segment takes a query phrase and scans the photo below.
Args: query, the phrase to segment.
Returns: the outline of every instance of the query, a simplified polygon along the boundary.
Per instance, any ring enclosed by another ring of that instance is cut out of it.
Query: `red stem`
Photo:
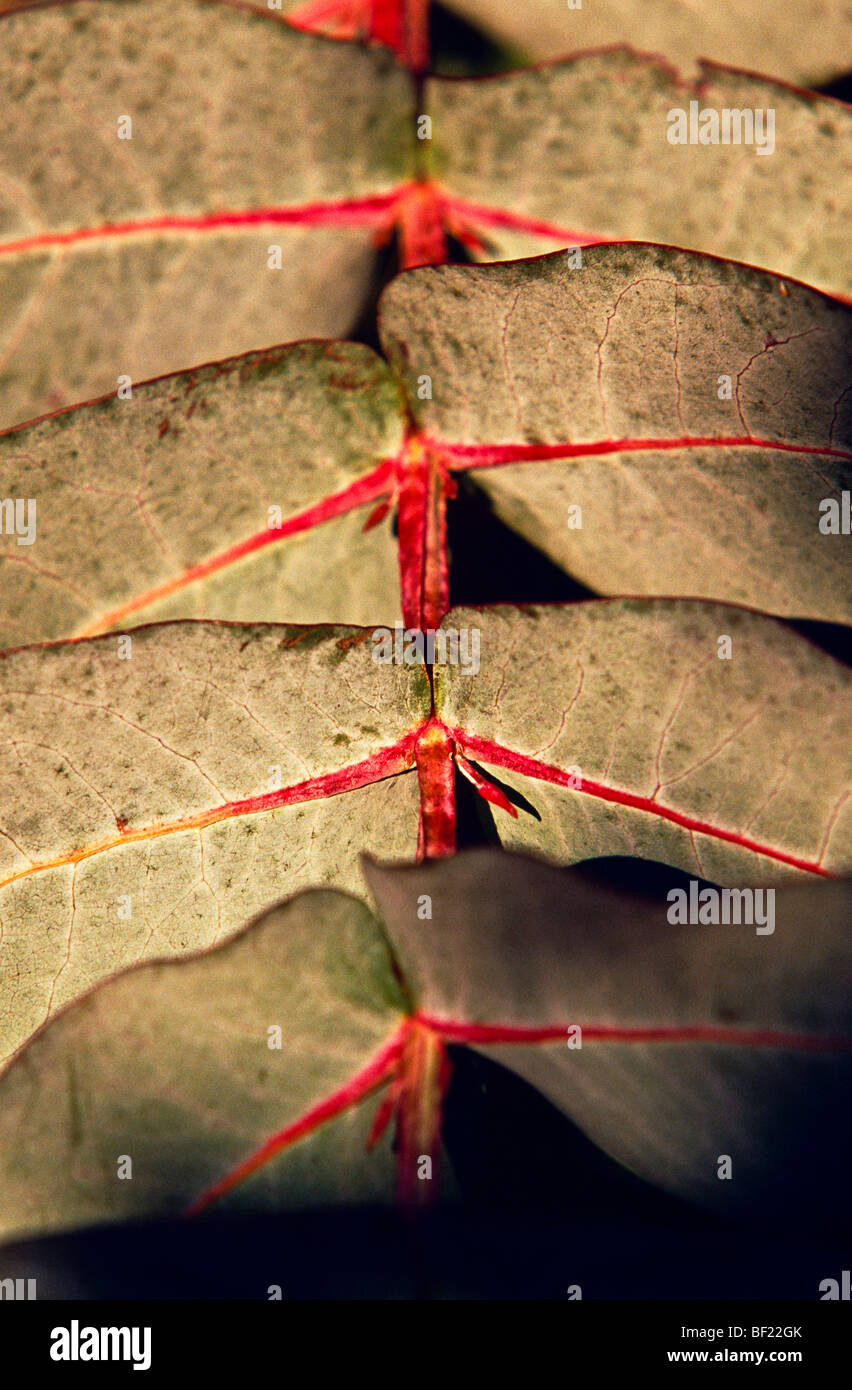
[[[420,792],[420,814],[418,844],[418,859],[452,856],[456,850],[456,819],[453,750],[451,741],[442,725],[434,720],[427,724],[417,741],[415,752]]]
[[[429,0],[370,0],[369,36],[374,40],[385,44],[417,75],[424,73],[429,66]]]
[[[403,620],[408,628],[421,628],[423,624],[423,611],[426,541],[426,517],[429,488],[429,467],[427,453],[418,439],[412,439],[407,445],[398,464],[397,483],[397,531]]]
[[[399,1064],[398,1077],[399,1096],[397,1112],[397,1188],[399,1201],[403,1210],[410,1212],[427,1205],[437,1194],[439,1178],[440,1143],[443,1099],[449,1079],[449,1064],[443,1040],[433,1029],[411,1020]]]
[[[745,1047],[768,1047],[821,1053],[852,1050],[852,1038],[840,1036],[823,1036],[707,1025],[626,1028],[607,1025],[570,1024],[533,1028],[494,1024],[467,1024],[418,1013],[404,1020],[386,1045],[350,1081],[273,1136],[191,1204],[184,1216],[195,1216],[281,1152],[357,1104],[389,1080],[390,1089],[376,1111],[367,1146],[371,1147],[377,1142],[395,1112],[397,1120],[397,1174],[399,1199],[406,1210],[415,1209],[437,1193],[442,1107],[450,1074],[446,1043],[454,1041],[482,1046],[504,1044],[533,1045],[564,1040],[579,1026],[583,1042],[676,1044],[686,1042],[703,1042]],[[419,1177],[422,1158],[431,1158],[432,1180]]]
[[[454,486],[437,451],[427,450],[418,436],[410,438],[397,464],[397,484],[399,561],[403,616],[406,626],[419,629],[437,628],[449,608],[449,569],[447,552],[446,499],[454,490]]]
[[[428,450],[428,480],[426,497],[425,544],[423,579],[423,592],[421,608],[424,626],[428,629],[437,628],[449,609],[449,566],[447,544],[446,503],[449,494],[455,495],[455,487],[439,454]]]
[[[448,262],[447,230],[442,197],[432,184],[424,182],[405,186],[400,189],[395,210],[399,236],[400,269],[405,270],[428,265],[442,265]]]

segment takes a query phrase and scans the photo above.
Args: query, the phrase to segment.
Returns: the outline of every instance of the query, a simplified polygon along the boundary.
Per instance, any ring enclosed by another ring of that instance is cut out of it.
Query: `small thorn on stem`
[[[454,757],[459,770],[473,785],[481,796],[490,803],[500,808],[516,819],[518,814],[516,809],[502,790],[488,779],[465,758],[457,749]]]
[[[383,521],[390,511],[393,505],[391,499],[386,498],[381,501],[371,512],[363,526],[363,532],[368,532],[377,526]]]

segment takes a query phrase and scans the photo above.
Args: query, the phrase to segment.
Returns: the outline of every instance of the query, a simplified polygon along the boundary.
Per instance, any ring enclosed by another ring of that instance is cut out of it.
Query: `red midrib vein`
[[[292,535],[311,529],[325,522],[365,505],[389,492],[394,476],[395,460],[385,460],[369,473],[340,491],[326,497],[311,507],[286,519],[281,525],[255,534],[197,565],[191,567],[158,586],[136,596],[89,623],[73,640],[81,640],[99,634],[150,605],[242,559]]]
[[[464,219],[486,226],[501,226],[573,245],[592,245],[604,239],[593,233],[581,232],[503,209],[473,203],[456,197],[436,184],[411,179],[384,193],[351,198],[320,200],[308,203],[237,209],[223,209],[195,214],[162,214],[58,231],[41,232],[0,243],[0,254],[21,254],[70,247],[92,242],[161,233],[212,233],[221,230],[265,225],[366,226],[388,230],[412,198],[428,202],[449,233],[464,233]]]
[[[464,755],[556,785],[657,816],[687,830],[736,845],[741,848],[806,872],[830,878],[834,876],[821,864],[673,810],[649,798],[583,778],[458,729],[448,729],[434,716],[403,736],[400,741],[355,764],[266,794],[225,803],[183,819],[132,830],[124,829],[111,838],[20,869],[0,881],[0,889],[33,874],[70,865],[135,841],[147,841],[164,835],[202,829],[217,822],[239,816],[257,814],[291,804],[333,796],[355,789],[414,768],[420,739],[431,730],[442,732]]]
[[[672,438],[625,438],[614,440],[598,440],[582,443],[532,444],[463,444],[426,437],[426,441],[444,460],[453,471],[513,464],[625,452],[656,451],[697,448],[752,448],[830,457],[852,460],[852,451],[834,448],[784,442],[747,436],[684,436]]]
[[[268,1161],[363,1101],[383,1084],[397,1084],[408,1041],[414,1031],[427,1032],[443,1042],[459,1042],[483,1046],[504,1044],[533,1046],[565,1041],[579,1026],[584,1043],[674,1044],[691,1042],[824,1053],[852,1051],[852,1038],[840,1036],[821,1036],[768,1029],[743,1029],[714,1025],[684,1025],[664,1027],[620,1027],[608,1025],[582,1024],[524,1027],[499,1024],[469,1024],[416,1012],[398,1025],[390,1038],[360,1071],[343,1085],[272,1136],[201,1195],[183,1214],[192,1218],[234,1188]],[[374,1123],[371,1138],[384,1129],[391,1107],[385,1106]]]
[[[98,616],[74,635],[77,641],[99,634],[155,603],[264,548],[390,494],[396,482],[395,473],[402,467],[399,546],[406,617],[410,624],[417,625],[427,560],[423,547],[425,543],[427,488],[422,480],[411,494],[415,482],[404,451],[399,459],[384,459],[375,469],[338,492],[329,495],[311,507],[286,519],[280,526],[263,530]],[[524,445],[470,445],[438,440],[424,434],[412,436],[407,445],[408,450],[432,451],[452,471],[633,451],[670,450],[693,447],[748,447],[852,460],[852,452],[833,448],[791,444],[745,436],[725,438],[692,436],[673,439],[629,439],[589,442],[584,444]],[[442,613],[432,612],[427,626],[438,622]]]
[[[673,823],[686,830],[733,844],[741,848],[807,872],[827,877],[834,877],[821,864],[751,838],[738,832],[724,829],[665,806],[653,799],[599,783],[515,752],[489,740],[467,733],[461,729],[450,729],[449,734],[467,756],[594,797],[642,811]]]
[[[815,1035],[771,1029],[738,1028],[730,1026],[699,1024],[661,1026],[622,1026],[578,1023],[536,1027],[495,1024],[468,1024],[419,1013],[415,1017],[425,1027],[433,1030],[446,1040],[484,1045],[512,1044],[533,1045],[567,1040],[578,1027],[584,1041],[639,1044],[648,1042],[675,1043],[695,1041],[739,1046],[785,1048],[808,1051],[827,1052],[852,1050],[852,1038],[838,1035]]]
[[[0,882],[0,890],[19,880],[41,873],[68,866],[135,842],[147,842],[163,836],[202,830],[221,821],[261,813],[285,806],[338,795],[376,782],[413,768],[418,729],[404,735],[398,742],[355,764],[264,794],[224,803],[187,817],[134,829],[118,827],[116,834],[95,844],[68,851],[51,859],[38,862],[8,874]]]
[[[378,227],[387,225],[393,214],[399,194],[395,188],[388,193],[352,199],[320,201],[298,205],[220,211],[196,215],[161,215],[62,231],[41,233],[0,244],[0,255],[15,254],[62,248],[88,242],[155,233],[213,232],[217,230],[263,225],[362,225]]]

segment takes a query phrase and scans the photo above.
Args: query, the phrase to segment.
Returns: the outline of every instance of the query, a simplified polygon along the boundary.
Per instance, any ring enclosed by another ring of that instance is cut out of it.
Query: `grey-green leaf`
[[[495,827],[505,847],[538,853],[563,864],[601,856],[624,855],[661,861],[727,886],[772,884],[805,874],[852,873],[852,674],[841,664],[782,623],[747,610],[702,602],[624,599],[549,606],[452,609],[443,626],[478,634],[481,669],[472,677],[457,663],[435,667],[436,710],[458,737],[460,750],[513,792],[521,805],[515,820],[504,810],[493,809]]]
[[[303,893],[224,946],[178,965],[158,963],[127,971],[67,1009],[35,1039],[0,1081],[0,1230],[4,1236],[165,1215],[177,1215],[270,1137],[343,1086],[391,1040],[404,1010],[383,932],[363,904],[338,892]],[[372,1107],[349,1110],[252,1175],[223,1200],[223,1209],[303,1206],[318,1203],[393,1200],[393,1160],[387,1139],[372,1153],[365,1149]]]
[[[644,1179],[723,1212],[793,1219],[832,1218],[844,1200],[848,1171],[848,1090],[852,1073],[852,946],[849,933],[852,892],[849,882],[784,888],[773,901],[773,933],[759,935],[743,916],[739,925],[674,925],[663,898],[637,896],[516,856],[481,849],[429,866],[389,869],[368,865],[368,876],[399,961],[422,1013],[459,1024],[525,1029],[565,1028],[566,1036],[549,1042],[471,1043],[539,1088],[602,1147]],[[663,1036],[630,1040],[624,1030],[659,1031]],[[423,921],[416,908],[428,894],[432,917]]]
[[[366,896],[357,856],[367,847],[392,858],[414,856],[417,842],[417,787],[415,774],[390,775],[411,765],[410,755],[374,767],[360,780],[346,771],[404,741],[429,713],[429,689],[424,669],[376,664],[366,630],[178,622],[141,627],[130,634],[21,650],[0,657],[0,978],[3,995],[0,1060],[6,1058],[60,1007],[115,972],[140,961],[199,950],[235,933],[247,919],[300,888],[332,885]]]
[[[113,390],[120,375],[139,380],[289,339],[347,333],[367,299],[373,264],[373,228],[330,223],[315,212],[325,204],[379,197],[408,176],[413,140],[410,80],[386,52],[303,34],[267,15],[197,0],[83,0],[0,18],[0,105],[7,113],[0,167],[0,337],[2,371],[1,426]]]
[[[740,265],[659,247],[614,245],[584,248],[580,265],[569,252],[509,265],[423,269],[398,278],[382,296],[381,315],[384,350],[403,380],[417,421],[458,466],[467,467],[508,524],[597,592],[703,597],[741,603],[786,616],[852,621],[852,578],[842,499],[852,491],[852,314],[847,307],[805,288]],[[431,401],[419,398],[416,382],[425,373],[433,383]],[[515,450],[532,454],[526,463],[501,462]]]
[[[619,47],[481,81],[434,81],[429,88],[436,172],[455,196],[468,200],[474,227],[477,206],[498,207],[507,217],[482,220],[483,259],[503,259],[540,253],[582,239],[655,241],[746,261],[834,292],[852,293],[852,267],[847,230],[852,210],[847,173],[852,152],[852,107],[737,70],[706,66],[699,81],[687,84],[659,59]],[[541,225],[537,234],[525,229],[525,220]],[[552,225],[551,241],[541,234]]]
[[[388,525],[363,532],[370,509],[369,478],[398,454],[404,435],[400,390],[381,358],[358,344],[307,342],[235,358],[134,388],[130,397],[112,397],[0,436],[0,497],[25,504],[20,518],[34,517],[30,536],[13,526],[0,535],[0,648],[94,633],[123,625],[177,618],[218,618],[243,621],[391,623],[400,615],[398,558]],[[333,499],[361,486],[368,501],[359,505],[354,494],[336,516]]]

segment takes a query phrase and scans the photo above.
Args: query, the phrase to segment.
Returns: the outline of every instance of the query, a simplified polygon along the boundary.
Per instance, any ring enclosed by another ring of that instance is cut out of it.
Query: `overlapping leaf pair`
[[[0,1132],[6,1230],[34,1229],[179,1208],[238,1165],[234,1199],[277,1203],[387,1192],[388,1147],[364,1155],[396,1116],[399,1184],[411,1200],[421,1158],[437,1158],[448,1039],[494,1048],[642,1175],[689,1196],[720,1198],[710,1159],[736,1148],[748,1176],[730,1201],[789,1201],[789,1187],[767,1181],[767,1156],[791,1105],[828,1124],[848,1057],[841,885],[787,888],[772,945],[729,929],[673,931],[661,915],[509,856],[466,856],[423,869],[362,871],[359,856],[446,859],[455,846],[454,775],[465,774],[491,802],[501,843],[567,863],[625,853],[738,887],[823,879],[852,869],[850,673],[779,618],[850,622],[849,538],[820,529],[823,504],[850,489],[849,309],[788,276],[845,288],[836,174],[849,113],[835,103],[773,87],[788,134],[770,179],[751,151],[713,150],[714,178],[664,140],[676,80],[657,63],[618,51],[480,83],[427,83],[434,133],[426,160],[414,137],[419,87],[380,50],[328,42],[226,7],[93,0],[3,19],[15,65],[0,70],[22,112],[3,170],[8,419],[113,385],[118,363],[131,389],[0,435],[0,497],[37,500],[35,544],[4,527],[0,603],[0,958],[5,1058],[49,1023],[4,1075]],[[451,610],[446,517],[460,478],[483,490],[512,528],[608,600],[574,605]],[[412,269],[386,289],[379,308],[382,356],[356,343],[313,341],[251,353],[136,386],[136,377],[283,336],[350,327],[367,292],[371,237],[397,225],[405,262],[442,259],[449,231],[485,256],[582,241],[584,250],[492,267]],[[480,671],[377,663],[374,629],[394,623],[478,632]],[[209,948],[284,897],[320,886],[208,955],[108,979],[129,965]],[[765,262],[775,273],[655,245],[592,245],[607,234],[654,236]],[[804,157],[817,159],[820,237],[796,223]],[[728,73],[701,100],[758,104],[769,84]],[[680,154],[697,199],[647,193]],[[68,136],[73,122],[102,136],[84,159]],[[115,1182],[112,1150],[135,1155],[134,1183]],[[60,158],[46,111],[54,105],[66,133]],[[377,1117],[356,1104],[381,1085],[386,1092]],[[31,1157],[10,1159],[23,1127],[33,1138]],[[114,121],[128,112],[134,138],[122,149]],[[266,262],[269,240],[282,243],[281,272]],[[708,216],[724,178],[733,201]],[[803,1159],[794,1185],[807,1189],[814,1167]],[[307,1134],[284,1163],[261,1163]],[[603,82],[623,81],[627,113]],[[588,1046],[566,1047],[575,1024]]]

